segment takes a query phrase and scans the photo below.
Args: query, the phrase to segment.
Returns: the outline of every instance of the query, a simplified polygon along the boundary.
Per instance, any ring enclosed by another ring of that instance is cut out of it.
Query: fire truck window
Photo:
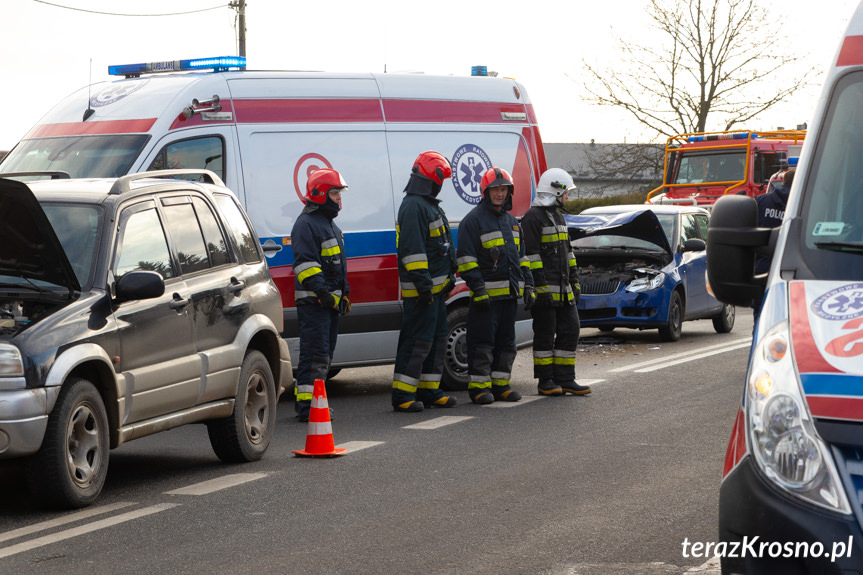
[[[151,164],[148,170],[178,169],[206,169],[212,171],[224,180],[224,145],[222,139],[218,137],[212,136],[173,142],[163,147]],[[201,176],[184,176],[181,178],[193,181],[204,181]]]
[[[774,174],[780,170],[786,162],[786,152],[780,152],[778,153],[760,153],[755,155],[755,168],[753,174],[753,183],[758,184],[766,184]]]

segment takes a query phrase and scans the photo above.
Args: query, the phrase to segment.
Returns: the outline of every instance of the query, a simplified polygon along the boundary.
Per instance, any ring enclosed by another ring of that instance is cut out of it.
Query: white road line
[[[384,444],[384,442],[376,441],[351,441],[335,446],[338,449],[346,449],[350,453],[358,451],[363,449],[380,445]]]
[[[109,513],[135,504],[132,502],[120,502],[114,504],[91,508],[78,512],[73,513],[47,521],[24,527],[3,533],[0,533],[0,542],[6,541],[64,525],[102,514]]]
[[[541,399],[545,399],[545,396],[533,395],[529,396],[523,396],[521,400],[517,402],[497,401],[493,403],[482,406],[488,408],[509,408],[514,407],[532,402]]]
[[[656,358],[642,362],[608,370],[610,373],[614,372],[633,371],[643,367],[659,363],[663,363],[680,358],[692,357],[693,352],[698,354],[699,350],[694,351],[683,352],[660,358]],[[746,338],[737,340],[699,349],[704,352],[715,350],[715,353],[721,353],[742,347],[751,343],[751,338]]]
[[[681,364],[699,359],[737,349],[745,348],[750,346],[751,342],[746,342],[737,345],[722,349],[691,355],[690,356],[672,361],[668,361],[659,365],[635,370],[635,373],[647,373]]]
[[[104,519],[78,527],[59,532],[16,544],[5,548],[0,548],[0,559],[72,538],[116,525],[175,507],[180,504],[162,503]]]
[[[228,475],[196,484],[166,492],[167,495],[190,495],[195,496],[206,495],[224,489],[262,478],[267,476],[267,473],[240,473]]]
[[[414,424],[403,427],[403,429],[409,429],[430,430],[462,422],[473,418],[473,416],[442,416],[427,421]]]

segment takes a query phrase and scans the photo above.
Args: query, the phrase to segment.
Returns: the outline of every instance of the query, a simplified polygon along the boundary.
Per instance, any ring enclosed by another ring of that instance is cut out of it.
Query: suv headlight
[[[772,482],[791,496],[830,510],[850,514],[851,510],[834,463],[827,446],[817,435],[802,394],[790,350],[788,322],[783,321],[769,329],[754,351],[747,387],[747,411],[751,450],[759,467]]]
[[[19,349],[13,345],[5,344],[0,344],[0,377],[23,377],[24,373],[24,368]]]
[[[665,274],[652,269],[644,268],[633,270],[642,275],[633,279],[625,289],[629,292],[643,292],[658,289],[663,283],[665,278]]]

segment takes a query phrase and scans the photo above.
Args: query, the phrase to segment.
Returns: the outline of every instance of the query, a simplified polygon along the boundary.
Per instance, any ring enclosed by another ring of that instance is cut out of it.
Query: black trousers
[[[575,356],[580,330],[580,323],[576,307],[572,305],[534,307],[531,310],[533,320],[534,342],[533,340],[534,377],[538,379],[552,379],[558,383],[567,383],[575,381]]]

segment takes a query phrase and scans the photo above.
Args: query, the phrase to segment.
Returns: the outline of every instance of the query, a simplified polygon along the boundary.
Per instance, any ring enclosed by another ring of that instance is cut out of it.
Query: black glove
[[[553,307],[553,295],[549,292],[541,292],[536,295],[535,307]]]
[[[523,293],[524,309],[526,310],[530,310],[536,302],[537,300],[535,288],[531,286],[526,286]]]
[[[491,301],[489,296],[485,295],[482,299],[473,299],[472,302],[474,306],[478,309],[482,310],[486,310],[490,309],[491,305]]]
[[[335,298],[332,293],[326,291],[322,291],[317,293],[319,301],[321,307],[325,309],[331,309],[335,308],[336,304]]]
[[[351,310],[351,302],[347,296],[344,296],[340,299],[338,308],[339,308],[340,315],[344,316],[349,314]]]
[[[433,294],[429,291],[420,291],[417,302],[420,307],[427,307],[432,304],[433,300]]]
[[[575,306],[578,306],[581,298],[581,292],[580,283],[573,283],[572,286],[574,298],[573,300]]]

